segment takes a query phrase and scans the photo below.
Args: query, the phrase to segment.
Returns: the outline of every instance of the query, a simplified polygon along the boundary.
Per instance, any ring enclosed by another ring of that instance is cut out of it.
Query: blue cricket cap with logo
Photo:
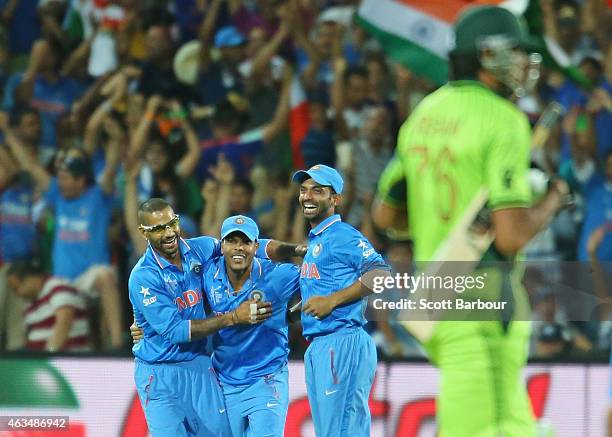
[[[248,217],[241,215],[234,216],[231,216],[224,220],[221,227],[221,239],[225,239],[230,234],[234,232],[241,232],[251,241],[256,241],[259,236],[259,230],[255,221]]]
[[[330,186],[337,194],[341,194],[343,189],[343,179],[337,170],[331,167],[321,164],[317,164],[306,170],[300,170],[294,173],[292,179],[293,182],[301,183],[310,178],[311,178],[317,183],[324,186]]]

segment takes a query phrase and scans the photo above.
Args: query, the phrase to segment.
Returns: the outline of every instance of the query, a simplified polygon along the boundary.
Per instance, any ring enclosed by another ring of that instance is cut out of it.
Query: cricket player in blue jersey
[[[180,238],[179,218],[164,199],[150,199],[139,207],[140,230],[149,243],[149,247],[133,269],[129,279],[129,296],[134,310],[135,320],[144,332],[144,338],[133,347],[135,358],[135,383],[152,437],[207,436],[231,436],[223,395],[213,369],[205,337],[223,328],[243,323],[259,323],[270,317],[271,309],[269,303],[249,301],[225,313],[205,318],[202,289],[202,267],[211,258],[222,255],[219,241],[211,237],[201,237],[185,240]],[[257,306],[256,314],[251,315],[251,303]]]
[[[365,316],[366,296],[372,292],[363,277],[372,278],[376,275],[389,276],[389,268],[367,239],[356,229],[342,221],[340,215],[335,214],[343,188],[343,181],[336,169],[323,165],[316,165],[305,171],[298,171],[293,176],[293,181],[300,184],[299,202],[310,225],[308,247],[301,269],[300,285],[302,298],[302,316],[303,334],[311,343],[305,354],[306,385],[315,430],[317,437],[369,436],[371,422],[368,401],[377,363],[376,349],[373,341],[363,328],[366,322]]]
[[[272,305],[272,317],[260,324],[254,326],[238,325],[219,330],[213,337],[213,350],[212,361],[222,386],[230,425],[234,437],[283,437],[285,421],[288,405],[288,329],[286,315],[288,303],[292,297],[300,293],[299,268],[293,264],[276,264],[266,259],[254,258],[259,246],[258,239],[259,231],[256,223],[248,217],[239,215],[227,218],[222,225],[221,232],[223,257],[216,258],[204,265],[204,288],[212,311],[217,315],[234,311],[246,302],[266,302]]]

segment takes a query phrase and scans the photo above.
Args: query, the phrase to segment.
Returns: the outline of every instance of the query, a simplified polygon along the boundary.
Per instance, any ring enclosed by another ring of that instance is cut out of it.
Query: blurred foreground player
[[[482,187],[488,190],[488,200],[495,239],[484,258],[512,262],[518,253],[551,219],[564,204],[569,190],[564,182],[552,181],[546,194],[533,206],[527,176],[530,159],[530,128],[527,118],[512,104],[512,97],[528,93],[529,80],[537,79],[538,57],[525,54],[526,33],[522,22],[505,9],[487,6],[469,8],[460,16],[455,27],[456,46],[450,55],[452,81],[424,99],[400,130],[396,155],[380,178],[378,198],[373,211],[375,224],[384,229],[396,224],[399,218],[408,223],[414,243],[415,261],[450,261],[433,259],[437,249],[442,246],[453,228]],[[431,360],[441,370],[441,385],[437,408],[438,425],[441,437],[529,437],[535,435],[534,419],[522,378],[522,370],[527,358],[530,322],[515,320],[516,312],[492,321],[438,321],[430,336],[420,338]],[[528,301],[520,283],[520,271],[504,271],[496,293],[507,296],[514,311],[523,310]]]
[[[213,257],[221,255],[219,241],[211,237],[200,237],[187,240],[180,238],[179,218],[165,200],[154,198],[142,203],[138,212],[141,232],[149,244],[145,253],[135,266],[129,278],[129,295],[134,311],[135,320],[144,332],[144,338],[132,348],[136,358],[135,381],[138,393],[146,418],[149,430],[153,437],[204,436],[231,436],[223,395],[213,370],[206,339],[195,341],[226,327],[236,324],[261,322],[270,316],[269,305],[262,302],[256,304],[261,310],[252,318],[250,311],[250,303],[246,302],[232,311],[205,319],[202,290],[202,266]]]
[[[369,241],[356,229],[342,221],[340,215],[335,214],[343,188],[343,181],[336,169],[323,165],[316,165],[305,171],[298,171],[293,176],[293,181],[300,183],[299,202],[311,227],[308,238],[308,247],[301,270],[300,286],[302,297],[302,317],[303,335],[311,342],[304,357],[307,389],[315,431],[317,437],[369,436],[371,423],[368,401],[377,363],[376,349],[373,340],[363,328],[366,322],[364,315],[366,303],[365,297],[371,293],[368,278],[378,275],[389,275],[388,268],[381,257],[372,247]]]

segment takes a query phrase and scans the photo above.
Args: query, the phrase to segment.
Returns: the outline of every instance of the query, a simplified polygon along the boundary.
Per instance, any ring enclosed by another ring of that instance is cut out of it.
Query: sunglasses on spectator
[[[168,228],[172,229],[176,228],[178,224],[180,219],[179,215],[175,215],[173,219],[168,222],[164,224],[152,225],[153,226],[140,225],[140,229],[146,232],[157,233],[164,231]]]

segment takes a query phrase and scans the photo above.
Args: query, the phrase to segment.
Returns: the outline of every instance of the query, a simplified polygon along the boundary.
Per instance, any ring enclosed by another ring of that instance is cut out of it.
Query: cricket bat
[[[471,274],[494,239],[494,235],[487,223],[483,219],[489,195],[488,188],[482,187],[473,198],[463,215],[455,225],[447,237],[438,248],[432,258],[433,260],[427,264],[424,272],[425,276],[442,276],[462,274],[467,275]],[[414,309],[403,318],[414,318],[418,320],[410,320],[399,323],[421,342],[429,340],[432,336],[440,314],[436,312],[419,311],[416,315]],[[424,288],[417,288],[413,294],[413,300],[418,301],[423,298],[430,300],[431,290]],[[460,266],[462,271],[457,271]],[[461,261],[460,265],[455,261]],[[435,296],[440,299],[443,296]]]

